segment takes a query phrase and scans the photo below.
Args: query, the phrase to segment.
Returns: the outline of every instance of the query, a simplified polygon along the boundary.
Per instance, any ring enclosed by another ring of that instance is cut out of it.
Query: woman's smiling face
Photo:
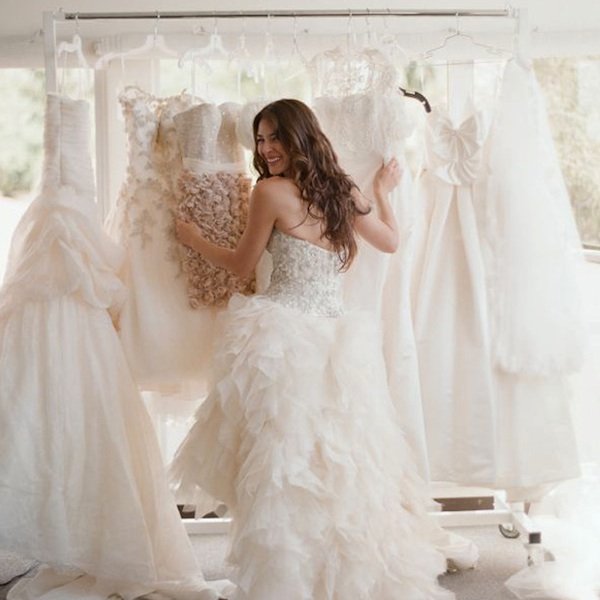
[[[279,138],[278,132],[276,127],[270,119],[264,118],[259,122],[256,138],[256,144],[258,153],[267,165],[270,176],[278,175],[289,176],[290,160],[289,155],[283,146]]]

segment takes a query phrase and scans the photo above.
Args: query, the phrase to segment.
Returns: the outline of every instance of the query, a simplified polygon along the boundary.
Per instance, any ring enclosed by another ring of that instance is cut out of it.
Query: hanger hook
[[[158,34],[159,24],[160,17],[160,13],[157,9],[156,11],[156,18],[154,26],[154,37],[156,38]]]
[[[77,11],[75,14],[75,30],[77,35],[79,35],[80,31],[79,13]]]
[[[216,15],[216,11],[213,11],[213,36],[218,36],[218,19]]]
[[[349,9],[348,14],[347,27],[346,36],[347,50],[349,53],[351,46],[351,39],[353,31],[352,28],[352,20],[353,14],[352,9]]]
[[[386,10],[387,14],[383,17],[383,29],[385,34],[388,35],[390,31],[389,24],[389,18],[391,14],[391,9],[388,7]]]
[[[266,32],[269,36],[271,34],[272,20],[272,15],[269,11],[267,14],[267,23]]]
[[[366,12],[365,21],[367,32],[367,42],[370,46],[371,43],[372,33],[370,15],[370,9],[366,7]]]
[[[294,13],[293,18],[293,41],[292,56],[297,56],[304,62],[304,58],[301,51],[298,42],[298,22],[297,15],[298,14]]]
[[[459,11],[456,11],[455,17],[456,21],[456,34],[460,34],[460,25],[459,20],[460,16]]]

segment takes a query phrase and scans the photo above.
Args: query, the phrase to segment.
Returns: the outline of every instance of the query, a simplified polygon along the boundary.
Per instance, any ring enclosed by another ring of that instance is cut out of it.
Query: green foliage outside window
[[[545,96],[552,131],[582,240],[586,246],[600,248],[600,105],[597,100],[600,95],[600,57],[586,58],[543,58],[535,61],[535,71]]]
[[[20,69],[0,69],[0,195],[13,196],[31,189],[37,183],[41,162],[43,139],[44,87],[44,70]]]

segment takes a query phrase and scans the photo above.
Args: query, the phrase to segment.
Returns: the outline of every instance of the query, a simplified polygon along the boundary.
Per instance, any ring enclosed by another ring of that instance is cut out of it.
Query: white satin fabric
[[[21,220],[14,235],[6,276],[0,295],[0,547],[50,565],[32,579],[24,579],[7,593],[10,600],[95,598],[119,592],[126,598],[160,589],[175,589],[174,597],[216,598],[203,579],[168,487],[154,431],[131,374],[109,314],[123,302],[124,289],[117,275],[123,254],[102,231],[95,209],[91,163],[88,149],[89,135],[88,104],[52,95],[47,100],[44,186]]]
[[[483,147],[487,132],[483,116],[475,112],[456,125],[444,111],[436,109],[428,118],[425,140],[426,150],[425,169],[418,181],[417,200],[420,212],[417,239],[418,252],[414,268],[413,306],[430,473],[433,480],[478,484],[489,484],[495,480],[494,459],[495,420],[489,340],[484,267],[474,206],[473,185],[481,170]]]
[[[439,110],[430,115],[426,137],[426,168],[419,180],[419,197],[422,208],[413,293],[415,331],[417,342],[431,479],[506,488],[510,499],[536,499],[554,483],[576,476],[579,472],[577,451],[569,409],[570,390],[564,373],[580,363],[582,351],[581,320],[577,284],[577,236],[548,129],[547,118],[532,71],[513,61],[507,65],[500,95],[488,129],[482,113],[474,111],[457,124]]]

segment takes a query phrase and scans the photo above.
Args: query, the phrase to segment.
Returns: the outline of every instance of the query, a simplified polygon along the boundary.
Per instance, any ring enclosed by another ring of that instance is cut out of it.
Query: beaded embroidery
[[[340,265],[340,260],[337,254],[317,246],[305,240],[297,238],[274,229],[268,247],[273,259],[273,268],[270,284],[265,293],[266,296],[279,303],[297,309],[301,312],[318,316],[337,317],[343,313]]]

